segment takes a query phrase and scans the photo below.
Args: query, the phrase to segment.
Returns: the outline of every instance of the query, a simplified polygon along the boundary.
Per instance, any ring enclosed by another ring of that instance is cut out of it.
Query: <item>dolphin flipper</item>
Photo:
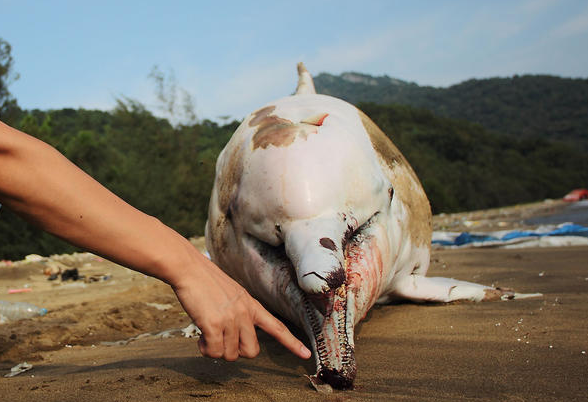
[[[476,302],[485,301],[519,299],[533,297],[539,297],[543,295],[539,293],[531,294],[525,294],[515,293],[512,289],[506,288],[496,288],[450,278],[438,277],[427,277],[420,275],[410,275],[397,282],[393,290],[383,297],[378,300],[379,303],[385,303],[391,300],[398,299],[407,299],[416,302],[449,302],[461,300],[475,301]]]

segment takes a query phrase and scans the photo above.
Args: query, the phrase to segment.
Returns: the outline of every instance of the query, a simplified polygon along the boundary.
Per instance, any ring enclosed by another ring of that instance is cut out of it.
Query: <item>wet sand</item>
[[[435,250],[429,276],[443,276],[513,288],[520,292],[542,292],[544,297],[503,302],[439,304],[431,305],[401,304],[374,308],[356,330],[356,354],[358,369],[355,390],[324,395],[312,390],[304,374],[314,374],[314,363],[298,360],[267,335],[260,333],[261,351],[259,358],[230,363],[200,357],[195,340],[176,336],[164,340],[150,335],[123,345],[105,346],[101,342],[123,340],[140,334],[187,326],[189,322],[168,287],[152,279],[105,262],[87,267],[86,271],[109,271],[113,279],[85,286],[49,284],[36,267],[18,267],[20,277],[15,279],[16,272],[0,271],[0,292],[6,301],[6,289],[27,282],[34,288],[32,292],[10,296],[10,300],[24,300],[47,306],[50,311],[45,317],[0,325],[0,373],[6,374],[14,364],[27,360],[35,366],[32,370],[12,378],[0,378],[0,394],[8,401],[128,401],[224,400],[229,401],[457,401],[588,401],[588,247],[565,248],[503,250],[495,249]],[[172,304],[170,309],[162,311],[145,303]]]

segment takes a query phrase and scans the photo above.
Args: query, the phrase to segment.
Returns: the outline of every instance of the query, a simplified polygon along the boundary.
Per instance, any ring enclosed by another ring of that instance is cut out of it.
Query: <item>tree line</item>
[[[203,235],[217,156],[238,126],[238,121],[221,125],[208,120],[198,121],[194,119],[184,124],[172,124],[168,119],[155,116],[138,101],[124,98],[117,101],[117,106],[111,111],[76,109],[44,110],[22,110],[7,89],[10,79],[15,79],[9,45],[0,39],[0,119],[5,122],[52,145],[73,162],[126,201],[143,211],[156,217],[185,236]],[[571,188],[588,183],[588,159],[585,152],[564,142],[553,141],[537,136],[514,139],[486,129],[482,125],[447,117],[441,117],[428,110],[404,105],[383,105],[366,103],[359,105],[387,134],[405,155],[417,172],[430,199],[434,212],[449,212],[494,207],[561,196]],[[73,247],[31,226],[3,207],[0,211],[0,259],[18,259],[30,253],[46,255],[74,251]]]

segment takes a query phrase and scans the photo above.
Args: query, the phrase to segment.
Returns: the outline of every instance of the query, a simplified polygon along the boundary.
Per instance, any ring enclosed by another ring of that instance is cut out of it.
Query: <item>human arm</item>
[[[138,271],[162,280],[172,287],[185,310],[204,334],[199,343],[202,354],[234,361],[238,356],[253,357],[259,352],[254,326],[258,326],[270,334],[300,358],[309,358],[310,353],[301,342],[292,336],[285,326],[271,315],[239,285],[199,252],[182,236],[156,219],[139,211],[119,198],[82,171],[49,145],[0,122],[0,201],[15,212],[41,228],[81,247]]]

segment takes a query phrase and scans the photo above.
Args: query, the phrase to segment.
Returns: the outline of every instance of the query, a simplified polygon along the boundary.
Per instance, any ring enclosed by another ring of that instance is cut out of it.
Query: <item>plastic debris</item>
[[[173,305],[171,304],[150,303],[146,303],[146,305],[147,305],[161,311],[165,311],[170,309],[173,308]]]
[[[10,294],[23,293],[32,291],[32,288],[19,288],[17,289],[8,289],[8,294]]]
[[[76,281],[84,278],[84,276],[80,276],[77,268],[72,268],[74,269],[68,269],[62,272],[61,275],[61,280],[63,281],[67,281],[71,279],[71,280]]]
[[[30,254],[25,257],[24,261],[29,262],[42,262],[42,261],[46,260],[46,258],[36,254]]]
[[[509,230],[490,232],[454,232],[434,231],[432,242],[435,247],[447,247],[451,248],[464,247],[503,247],[507,248],[526,247],[544,247],[557,246],[588,245],[588,227],[569,223],[565,223],[560,225],[548,225],[542,226],[532,231]]]
[[[5,323],[11,321],[17,321],[23,319],[32,318],[36,316],[44,316],[47,312],[47,308],[41,308],[31,304],[23,302],[12,302],[4,301],[0,300],[0,323]]]
[[[325,394],[329,394],[333,393],[333,389],[330,384],[326,383],[325,383],[319,379],[317,375],[310,375],[312,376],[305,375],[309,380],[311,385],[317,392]]]
[[[106,281],[112,278],[112,274],[93,274],[95,275],[87,276],[83,279],[85,283],[90,283],[95,282]]]
[[[25,362],[23,362],[11,368],[11,371],[7,374],[3,376],[7,378],[12,377],[13,377],[27,371],[32,369],[33,365],[29,363]]]
[[[43,271],[44,274],[48,276],[58,275],[59,274],[63,271],[69,268],[69,267],[58,261],[53,260],[49,259],[49,260],[45,262],[45,267]]]
[[[174,329],[170,329],[155,333],[144,333],[130,338],[125,340],[113,341],[102,341],[99,345],[106,346],[124,346],[134,341],[142,339],[164,339],[171,338],[175,336],[175,334],[184,333],[185,329],[176,328]]]
[[[193,323],[192,323],[183,329],[181,331],[186,338],[194,338],[199,337],[202,333],[200,329]]]

